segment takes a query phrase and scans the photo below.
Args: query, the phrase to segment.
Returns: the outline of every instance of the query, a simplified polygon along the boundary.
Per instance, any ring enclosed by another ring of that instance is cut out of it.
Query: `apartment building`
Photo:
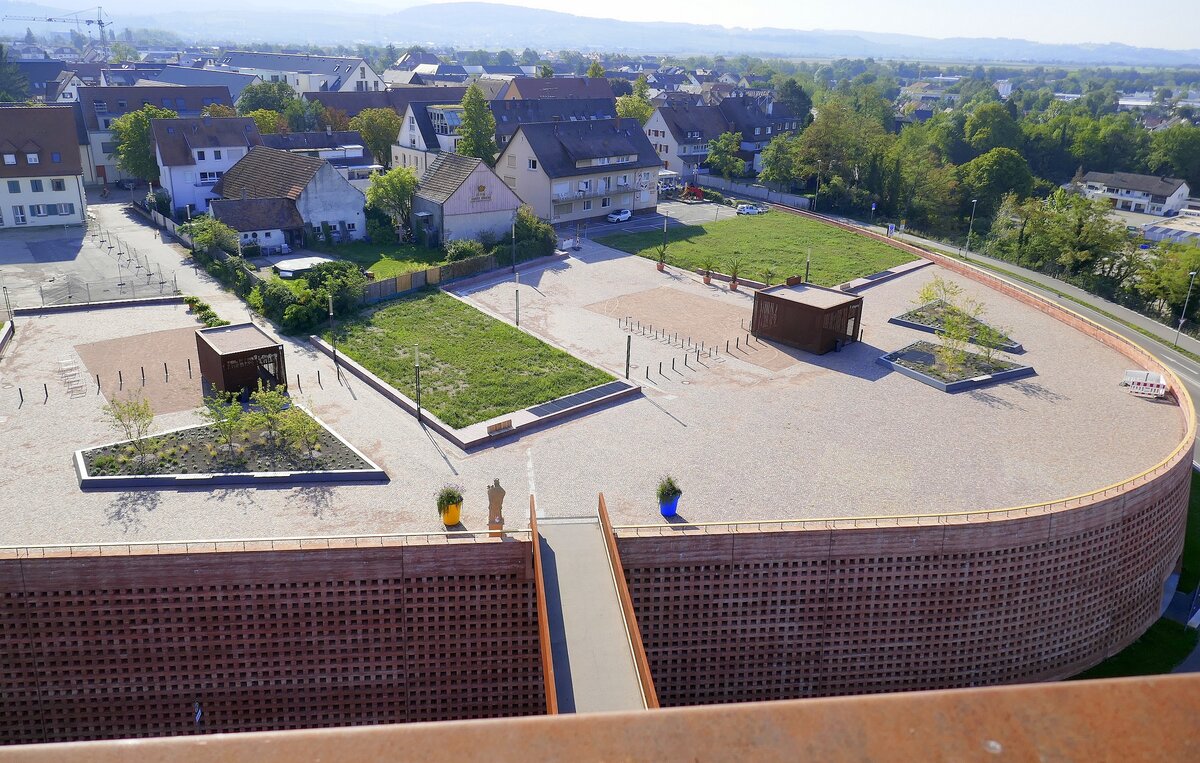
[[[323,91],[338,92],[373,92],[386,90],[386,83],[363,58],[245,51],[228,51],[215,61],[215,68],[256,75],[266,82],[284,82],[291,86],[298,94]]]
[[[210,117],[151,120],[151,133],[160,174],[159,181],[165,191],[170,194],[173,209],[190,209],[192,213],[208,212],[208,202],[217,196],[213,189],[220,178],[246,154],[250,148],[264,143],[254,120],[247,117],[214,118]]]
[[[72,106],[0,107],[0,185],[0,228],[82,224],[86,210],[81,155],[76,121]]]
[[[686,181],[693,182],[697,174],[706,174],[709,170],[702,164],[707,160],[710,142],[723,133],[731,130],[731,126],[717,106],[701,106],[682,104],[659,106],[643,127],[664,169],[676,172]]]
[[[1109,200],[1115,209],[1161,216],[1175,215],[1186,205],[1190,190],[1186,182],[1180,179],[1121,172],[1115,173],[1087,172],[1083,180],[1083,192],[1090,198],[1104,198]]]

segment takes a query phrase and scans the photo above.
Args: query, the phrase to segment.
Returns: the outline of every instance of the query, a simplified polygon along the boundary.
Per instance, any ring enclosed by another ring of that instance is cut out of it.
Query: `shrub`
[[[265,314],[263,295],[263,287],[257,284],[246,297],[246,301],[253,310],[261,315]]]
[[[703,188],[702,193],[705,200],[719,203],[723,203],[725,199],[724,195],[719,192]]]
[[[657,495],[659,503],[664,503],[669,501],[676,497],[682,495],[682,491],[671,475],[664,475],[660,480],[657,489]]]
[[[452,262],[468,259],[473,257],[482,256],[486,253],[482,244],[478,241],[466,239],[460,240],[453,240],[446,243],[445,250],[447,259]]]
[[[314,327],[327,315],[325,307],[313,299],[305,303],[297,302],[288,306],[284,311],[282,318],[283,327],[287,331],[293,333],[308,331]]]
[[[385,218],[381,219],[377,216],[368,213],[366,223],[366,233],[370,241],[378,243],[395,241],[395,232],[390,221]]]
[[[106,454],[97,456],[93,460],[91,466],[91,471],[95,474],[101,475],[116,471],[119,465],[116,456]]]
[[[298,301],[295,293],[284,284],[278,281],[271,281],[255,289],[261,292],[262,312],[268,318],[278,321],[283,320],[287,308]]]

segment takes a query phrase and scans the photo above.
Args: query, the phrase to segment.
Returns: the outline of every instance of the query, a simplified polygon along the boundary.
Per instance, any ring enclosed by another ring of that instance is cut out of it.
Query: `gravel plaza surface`
[[[654,491],[659,476],[670,471],[685,490],[678,513],[688,522],[910,514],[997,508],[1065,497],[1126,479],[1166,457],[1184,432],[1176,406],[1135,398],[1116,385],[1130,361],[1061,323],[984,287],[932,266],[864,291],[864,341],[823,357],[755,342],[725,354],[724,341],[744,343],[740,317],[748,324],[753,297],[672,268],[659,274],[652,263],[587,241],[569,259],[522,271],[519,287],[509,275],[461,288],[461,296],[492,315],[512,321],[515,289],[521,290],[521,328],[623,377],[627,336],[618,319],[629,316],[719,348],[715,357],[688,355],[679,344],[633,332],[631,380],[644,384],[646,395],[466,456],[354,378],[337,379],[332,362],[303,342],[283,337],[291,391],[332,428],[382,467],[391,477],[386,485],[81,492],[70,464],[70,451],[119,439],[102,418],[103,395],[69,396],[58,373],[60,359],[80,356],[74,347],[199,325],[181,304],[17,317],[18,336],[0,362],[0,506],[0,545],[281,537],[439,531],[433,494],[447,481],[464,486],[464,528],[478,530],[486,526],[486,485],[497,477],[508,492],[505,509],[509,527],[526,527],[529,491],[544,516],[593,514],[601,490],[615,524],[658,523]],[[1027,351],[1020,359],[1036,368],[1039,376],[960,394],[943,394],[875,364],[876,357],[928,336],[885,322],[909,309],[919,289],[937,274],[961,284]],[[178,269],[182,290],[207,300],[226,320],[248,320],[248,311],[204,273],[192,270],[181,247],[157,242],[155,232],[108,204],[99,214],[167,270]],[[196,412],[185,410],[160,415],[156,426],[166,429],[200,422]],[[18,408],[17,386],[25,391],[25,404]]]

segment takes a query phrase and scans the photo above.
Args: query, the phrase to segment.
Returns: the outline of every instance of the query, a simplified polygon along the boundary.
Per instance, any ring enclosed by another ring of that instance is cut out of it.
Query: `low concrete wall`
[[[26,315],[51,314],[102,309],[122,308],[171,304],[181,304],[185,299],[183,295],[166,295],[166,296],[69,304],[29,307],[17,307],[12,310],[15,315]]]
[[[771,203],[777,203],[808,210],[809,204],[809,199],[799,195],[779,192],[760,185],[754,185],[732,181],[726,181],[721,177],[709,175],[697,175],[696,181],[699,186],[713,190],[717,190],[727,195],[739,196]]]
[[[10,320],[4,322],[2,326],[0,326],[0,356],[2,356],[4,351],[9,343],[15,335],[14,326],[13,322]]]

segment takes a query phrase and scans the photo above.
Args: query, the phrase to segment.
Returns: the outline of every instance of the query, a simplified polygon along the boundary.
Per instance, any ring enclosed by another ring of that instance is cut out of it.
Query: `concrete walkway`
[[[593,518],[539,518],[538,527],[545,580],[548,616],[559,713],[575,713],[641,710],[645,706],[599,519]]]

